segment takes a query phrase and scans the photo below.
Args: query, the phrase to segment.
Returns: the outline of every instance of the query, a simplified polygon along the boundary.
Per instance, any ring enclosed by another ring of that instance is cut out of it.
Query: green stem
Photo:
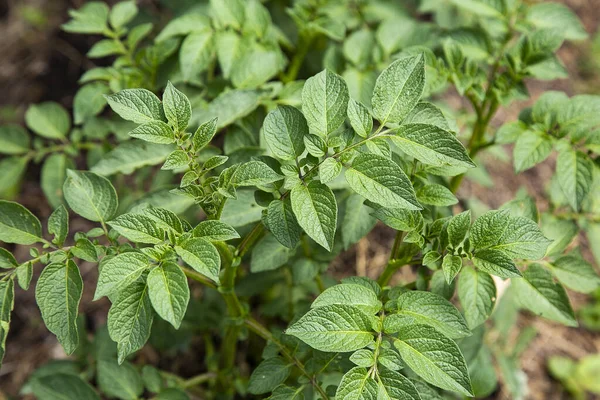
[[[270,331],[252,317],[246,317],[245,322],[246,326],[253,332],[267,341],[274,343],[279,349],[284,358],[285,358],[296,366],[304,376],[310,380],[310,382],[320,395],[323,400],[329,400],[328,396],[323,389],[318,383],[315,376],[310,374],[306,369],[302,362],[291,353],[290,352],[285,345],[284,345],[272,335]]]
[[[311,44],[313,40],[313,36],[305,30],[301,30],[299,34],[299,40],[298,45],[289,66],[288,72],[282,76],[282,82],[287,83],[293,81],[297,78],[299,71],[310,48]]]
[[[181,387],[185,389],[194,387],[211,380],[217,378],[216,374],[208,372],[209,373],[204,373],[188,379],[181,383]]]
[[[408,263],[412,258],[412,253],[408,259],[406,258],[409,256],[405,256],[399,259],[402,248],[403,242],[406,233],[402,231],[398,231],[395,238],[390,255],[389,261],[384,270],[380,276],[378,280],[379,285],[383,287],[387,285],[397,270]]]
[[[216,289],[217,287],[215,283],[205,276],[193,270],[186,267],[182,267],[182,269],[187,277],[193,280],[213,289]]]

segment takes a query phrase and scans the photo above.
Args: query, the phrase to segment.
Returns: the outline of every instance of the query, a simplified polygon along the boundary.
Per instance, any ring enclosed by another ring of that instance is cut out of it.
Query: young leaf
[[[458,297],[463,308],[466,320],[470,329],[473,329],[480,325],[488,319],[493,310],[496,298],[496,287],[492,278],[488,273],[470,268],[463,268],[459,276],[458,283]]]
[[[361,310],[366,314],[373,315],[380,311],[382,304],[378,299],[376,294],[370,289],[361,285],[348,283],[332,286],[321,293],[314,301],[311,305],[312,309],[327,306],[332,304],[345,305],[350,305]]]
[[[467,210],[455,216],[449,221],[447,229],[449,243],[456,249],[463,241],[466,237],[469,231],[471,224],[471,211]]]
[[[150,266],[148,257],[143,254],[136,252],[127,252],[102,260],[96,291],[93,300],[97,300],[104,296],[109,296],[120,291],[137,280],[142,274]]]
[[[67,354],[72,354],[78,346],[79,338],[76,320],[83,289],[83,282],[78,267],[71,259],[64,263],[57,263],[46,266],[41,274],[36,287],[36,301],[40,309],[46,327],[55,334]]]
[[[145,281],[138,280],[120,291],[108,314],[108,321],[107,321],[110,338],[117,343],[118,353],[118,361],[121,365],[127,356],[138,350],[145,344],[149,337],[153,319],[153,312],[148,293],[148,287]]]
[[[351,352],[365,347],[373,341],[372,323],[370,318],[357,308],[351,305],[334,304],[312,309],[286,330],[286,334],[295,336],[313,348],[324,352]]]
[[[235,172],[233,179],[234,184],[237,186],[259,186],[268,184],[283,179],[283,177],[277,173],[270,167],[262,161],[253,160],[240,165]]]
[[[150,300],[157,314],[170,323],[178,330],[185,314],[189,300],[190,293],[186,276],[178,265],[171,262],[167,262],[161,266],[154,268],[148,275],[148,289]]]
[[[63,30],[67,32],[87,34],[102,34],[106,31],[109,14],[109,8],[104,2],[94,1],[84,4],[79,10],[69,10],[69,14],[72,19],[61,26]]]
[[[173,170],[182,169],[187,167],[190,161],[188,155],[185,151],[181,150],[175,150],[168,155],[161,169],[164,170]]]
[[[203,148],[210,143],[217,131],[217,124],[218,120],[216,117],[200,125],[196,131],[193,136],[193,148],[195,152],[196,152]]]
[[[273,357],[262,361],[253,371],[248,383],[248,392],[255,395],[267,393],[272,391],[286,380],[291,371],[291,365],[280,357]]]
[[[109,220],[116,212],[118,205],[118,201],[116,191],[109,180],[92,172],[67,170],[67,178],[63,186],[64,197],[71,209],[88,220],[101,222]]]
[[[384,125],[388,123],[399,123],[404,119],[417,104],[422,94],[425,82],[425,62],[423,54],[404,58],[395,61],[386,68],[379,76],[376,81],[372,99],[373,111],[374,116]]]
[[[308,135],[308,126],[303,114],[297,109],[291,106],[282,105],[270,112],[264,120],[263,131],[267,144],[274,155],[278,158],[284,160],[293,160],[302,154],[305,148],[304,141],[304,137]]]
[[[531,264],[523,274],[523,278],[517,278],[512,280],[512,284],[519,304],[533,313],[568,326],[578,326],[567,295],[563,287],[559,284],[554,282],[551,274],[538,264]]]
[[[0,241],[7,243],[15,243],[24,245],[28,245],[42,241],[42,227],[40,222],[29,210],[17,203],[3,200],[0,200]]]
[[[134,0],[127,1],[122,1],[114,5],[111,10],[109,14],[109,21],[111,25],[115,28],[119,28],[124,26],[134,18],[138,14],[138,9]]]
[[[134,242],[140,243],[159,244],[165,240],[165,233],[153,219],[145,215],[129,213],[121,215],[115,219],[108,222],[108,225],[117,231],[122,236]]]
[[[449,189],[442,185],[436,184],[428,184],[418,189],[416,195],[417,199],[420,203],[430,205],[444,207],[453,205],[458,203],[458,199],[454,195]]]
[[[325,155],[327,151],[327,145],[324,140],[320,137],[316,135],[310,134],[306,134],[303,139],[306,149],[310,155],[317,157],[321,157]]]
[[[37,134],[48,139],[63,139],[68,133],[72,124],[68,113],[60,104],[52,102],[46,102],[30,106],[25,115],[25,121],[28,127]]]
[[[203,237],[206,239],[213,241],[226,241],[240,238],[240,236],[234,228],[227,224],[221,221],[215,220],[207,220],[199,223],[192,231],[192,235],[195,237]]]
[[[336,158],[330,157],[324,160],[319,166],[319,177],[322,184],[328,183],[332,181],[340,175],[342,169],[342,165]]]
[[[553,274],[562,284],[575,291],[583,293],[591,293],[600,287],[600,278],[591,264],[576,256],[571,255],[568,255],[557,258],[553,263],[549,264],[550,270]]]
[[[267,222],[270,230],[275,238],[283,245],[291,249],[294,248],[300,239],[302,231],[292,210],[290,201],[274,200],[269,205],[267,211]]]
[[[456,276],[460,271],[462,267],[462,258],[459,256],[448,254],[446,254],[443,259],[442,265],[442,269],[444,273],[446,280],[448,284],[452,283],[452,282]]]
[[[380,382],[386,396],[385,399],[396,400],[420,400],[422,397],[412,382],[407,378],[398,372],[383,367],[382,369],[378,370]]]
[[[166,122],[162,105],[159,98],[151,92],[145,89],[126,89],[106,97],[109,106],[123,119],[140,124],[157,120]]]
[[[332,132],[336,130],[345,120],[349,98],[348,89],[344,80],[338,75],[326,69],[318,74],[308,79],[307,80],[302,91],[302,108],[311,132],[325,138]]]
[[[75,374],[58,373],[38,377],[31,381],[31,389],[36,398],[41,399],[82,400],[100,400],[100,398],[91,386]],[[99,3],[103,5],[104,3]]]
[[[330,188],[323,184],[314,181],[305,186],[300,185],[293,188],[291,192],[291,201],[292,209],[300,226],[312,239],[329,251],[333,248],[335,233],[337,222],[337,203],[334,195]]]
[[[371,376],[366,368],[362,367],[354,367],[345,374],[344,375],[337,389],[335,396],[336,399],[376,400],[378,399],[378,386],[376,381]]]
[[[442,297],[431,292],[419,291],[412,291],[404,293],[395,301],[392,309],[394,314],[387,316],[384,321],[384,330],[389,333],[393,333],[410,324],[425,324],[433,327],[440,332],[449,337],[454,339],[469,336],[471,333],[464,319],[458,310],[448,301]]]
[[[511,216],[509,212],[505,210],[499,211],[490,211],[477,218],[472,227],[470,232],[471,244],[476,251],[474,255],[478,256],[479,251],[484,249],[497,250],[512,258],[519,258],[538,259],[543,257],[550,242],[547,238],[544,237],[536,223],[528,218]]]
[[[372,350],[364,349],[359,349],[350,356],[349,360],[358,366],[367,368],[373,366],[375,362],[374,354]]]
[[[417,159],[427,165],[440,166],[452,166],[464,168],[471,168],[476,166],[468,155],[465,149],[458,139],[451,133],[433,125],[423,124],[409,124],[400,126],[394,135],[390,135],[390,139],[406,154]]]
[[[592,185],[594,165],[592,161],[584,153],[567,150],[559,153],[557,160],[556,171],[558,182],[569,204],[574,210],[578,211],[584,198],[586,197]]]
[[[351,98],[348,103],[347,114],[351,125],[355,132],[360,136],[364,138],[368,137],[372,130],[373,126],[373,119],[370,114],[367,108],[361,103]]]
[[[140,397],[144,389],[143,382],[139,374],[131,364],[126,362],[121,365],[117,364],[116,360],[112,359],[103,359],[97,361],[97,382],[99,387],[105,395],[122,399],[135,399]]]
[[[175,142],[175,136],[173,130],[164,121],[149,121],[139,126],[130,132],[130,136],[147,142],[159,144],[169,144]]]
[[[348,183],[352,189],[369,200],[379,204],[385,207],[396,208],[405,208],[411,210],[418,210],[422,208],[416,198],[414,190],[410,181],[400,166],[391,160],[384,157],[372,154],[361,154],[355,158],[352,163],[352,167],[346,171],[345,176]]]
[[[187,264],[195,270],[206,276],[217,283],[219,283],[219,275],[221,259],[218,250],[207,240],[203,238],[192,238],[187,240],[174,247],[176,252],[183,260]]]
[[[409,325],[401,327],[394,342],[404,362],[418,375],[427,382],[443,389],[457,392],[467,396],[473,396],[471,384],[466,363],[456,343],[428,325]]]

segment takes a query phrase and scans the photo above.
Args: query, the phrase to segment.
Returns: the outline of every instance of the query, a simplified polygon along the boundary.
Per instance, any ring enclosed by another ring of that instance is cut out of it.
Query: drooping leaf
[[[46,327],[55,334],[68,355],[73,353],[78,346],[79,338],[76,319],[83,290],[83,282],[78,267],[71,259],[64,263],[57,263],[51,264],[44,268],[36,286],[36,301],[40,309]]]
[[[292,209],[300,226],[310,237],[326,249],[331,250],[333,246],[337,221],[337,203],[334,195],[330,188],[323,184],[314,181],[305,186],[300,185],[293,188],[291,192],[291,201]]]

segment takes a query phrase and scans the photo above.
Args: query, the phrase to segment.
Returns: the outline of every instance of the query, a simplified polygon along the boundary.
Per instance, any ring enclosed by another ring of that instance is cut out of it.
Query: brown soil
[[[93,40],[86,37],[65,34],[59,30],[59,25],[66,20],[66,9],[79,6],[84,0],[6,0],[0,3],[0,72],[0,123],[21,121],[27,104],[47,100],[58,101],[68,107],[77,88],[76,81],[82,70],[90,66],[84,55]],[[32,292],[17,290],[10,334],[7,341],[7,352],[0,374],[0,400],[18,393],[18,389],[36,367],[53,358],[61,358],[65,356],[57,341],[43,326]],[[518,321],[519,328],[533,324],[538,334],[522,357],[521,365],[527,377],[530,393],[527,399],[568,399],[558,383],[552,380],[546,372],[546,363],[549,356],[561,354],[577,359],[589,354],[600,352],[600,334],[587,331],[583,328],[569,328],[523,314]],[[546,207],[544,185],[553,172],[554,160],[550,159],[526,173],[516,176],[510,164],[488,157],[484,161],[495,183],[491,189],[465,180],[458,195],[463,198],[474,197],[494,209],[513,197],[519,188],[525,187],[530,195],[536,198],[541,209]],[[589,44],[572,45],[568,44],[561,49],[560,56],[570,72],[570,79],[553,82],[529,82],[528,87],[532,94],[532,101],[522,102],[498,113],[491,124],[496,127],[507,121],[514,120],[521,108],[531,103],[546,89],[562,90],[568,93],[600,93],[600,71],[589,72],[586,56],[589,52]],[[391,229],[379,225],[370,234],[332,264],[330,270],[336,277],[355,273],[376,278],[387,262],[393,236]],[[600,8],[597,0],[566,0],[565,2],[579,14],[589,32],[597,32],[600,18]],[[37,201],[43,196],[33,177],[31,183],[25,184],[20,201],[43,219],[49,215],[51,209],[43,202]],[[107,302],[92,302],[93,285],[87,285],[82,304],[82,310],[93,324],[101,324],[106,317]],[[81,267],[85,282],[94,282],[97,269],[84,262]],[[569,292],[575,310],[587,302],[587,297]],[[404,269],[393,278],[398,282],[410,281],[413,276],[410,270]],[[510,395],[503,387],[490,398],[505,400],[510,399]],[[24,18],[30,10],[38,10],[45,20],[41,24],[35,17]],[[86,221],[76,220],[71,223],[74,230],[86,230]],[[585,257],[592,261],[588,243],[580,238]],[[141,355],[149,361],[157,362],[157,355],[147,350]],[[23,248],[15,248],[17,259],[27,259],[27,251]],[[461,105],[461,99],[455,96],[448,99],[452,104]],[[181,359],[172,361],[183,367]],[[34,177],[38,171],[29,171]]]

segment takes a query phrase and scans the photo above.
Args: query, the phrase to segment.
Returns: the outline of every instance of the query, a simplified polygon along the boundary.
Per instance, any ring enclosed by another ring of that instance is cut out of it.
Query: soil
[[[21,122],[27,104],[51,100],[69,106],[77,89],[77,77],[92,64],[83,57],[95,39],[86,36],[65,34],[58,28],[67,18],[66,9],[81,6],[84,0],[5,0],[0,2],[0,73],[0,123]],[[10,334],[7,341],[7,351],[0,375],[0,400],[10,395],[15,397],[32,370],[50,359],[66,357],[55,339],[43,326],[32,290],[26,292],[17,290]],[[581,328],[569,328],[524,314],[519,317],[518,329],[532,325],[538,333],[523,355],[521,365],[527,377],[529,392],[527,399],[568,399],[558,383],[549,377],[546,367],[548,356],[563,355],[577,359],[589,354],[600,353],[600,334]],[[491,208],[496,208],[513,197],[522,186],[536,199],[541,210],[547,207],[544,185],[553,172],[555,159],[551,159],[517,177],[510,164],[488,156],[483,159],[493,180],[492,187],[485,187],[466,180],[458,193],[461,198],[475,198]],[[499,111],[491,123],[496,128],[506,121],[517,119],[518,110],[534,101],[545,90],[562,90],[571,95],[577,93],[600,93],[600,70],[590,70],[590,43],[565,45],[558,54],[569,70],[570,78],[552,82],[527,82],[533,99]],[[340,277],[355,273],[359,275],[377,277],[387,262],[393,239],[393,230],[379,224],[371,233],[331,265],[330,270],[334,276]],[[45,203],[38,200],[43,197],[35,179],[39,171],[29,170],[30,180],[23,187],[20,201],[43,219],[52,211]],[[578,13],[589,33],[597,32],[600,19],[600,8],[597,0],[567,0],[563,1]],[[106,301],[92,302],[93,285],[87,285],[81,304],[89,323],[96,325],[104,322],[108,305]],[[185,368],[195,360],[169,359],[173,364],[168,369],[195,373]],[[83,262],[81,269],[85,281],[92,282],[96,279],[96,268]],[[588,301],[586,296],[569,292],[574,308],[578,309]],[[394,278],[397,283],[412,280],[413,272],[403,268]],[[506,400],[512,397],[502,384],[490,399]],[[592,261],[588,243],[581,236],[578,241],[586,258]],[[151,351],[143,351],[141,357],[157,364],[158,356]],[[450,94],[446,100],[457,106],[466,106],[458,96]],[[88,230],[84,220],[73,220],[73,230]],[[15,254],[18,259],[27,259],[27,249],[15,248]],[[197,355],[202,350],[198,344],[198,350],[190,353]]]

